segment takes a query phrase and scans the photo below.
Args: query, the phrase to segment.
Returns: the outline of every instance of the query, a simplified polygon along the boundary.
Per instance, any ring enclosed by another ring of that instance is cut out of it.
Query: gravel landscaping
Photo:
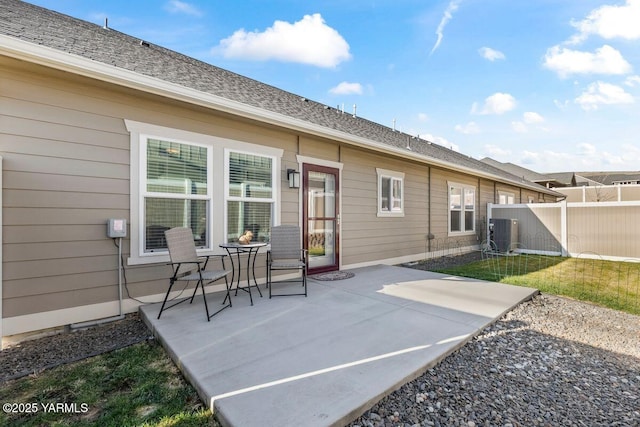
[[[516,308],[436,366],[383,399],[350,426],[504,426],[640,426],[640,317],[568,299],[547,295],[540,295]]]
[[[565,298],[542,294],[517,307],[434,367],[387,396],[352,423],[349,427],[408,426],[601,426],[640,426],[640,317]],[[150,334],[137,315],[128,315],[124,320],[20,343],[0,352],[0,384],[5,381],[149,339]],[[428,265],[413,266],[426,269],[467,262],[476,255],[463,257],[435,259]]]
[[[91,327],[20,342],[0,351],[0,384],[5,381],[40,372],[47,369],[124,347],[149,339],[151,335],[148,329],[139,318],[137,314],[129,314],[122,320]]]

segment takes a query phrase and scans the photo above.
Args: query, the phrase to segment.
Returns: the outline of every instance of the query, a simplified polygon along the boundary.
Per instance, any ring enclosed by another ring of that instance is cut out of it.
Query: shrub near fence
[[[621,261],[609,261],[594,253],[584,253],[570,258],[557,256],[522,253],[523,248],[519,244],[512,247],[514,251],[506,254],[497,252],[493,243],[483,245],[481,265],[473,268],[484,270],[483,279],[537,288],[541,291],[571,297],[585,301],[589,301],[634,314],[640,314],[640,264],[637,260]]]

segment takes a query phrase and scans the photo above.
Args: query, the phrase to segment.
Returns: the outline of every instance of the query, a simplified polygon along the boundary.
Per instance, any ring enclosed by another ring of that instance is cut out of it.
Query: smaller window
[[[449,189],[448,193],[449,201],[449,235],[468,234],[475,232],[475,212],[476,208],[475,193],[475,187],[454,183],[449,183]]]
[[[514,204],[515,202],[515,197],[513,193],[512,193],[501,191],[498,192],[499,196],[499,204]]]
[[[381,217],[396,216],[404,216],[404,190],[403,186],[404,180],[404,173],[386,170],[377,168],[378,186],[378,203],[377,216]]]

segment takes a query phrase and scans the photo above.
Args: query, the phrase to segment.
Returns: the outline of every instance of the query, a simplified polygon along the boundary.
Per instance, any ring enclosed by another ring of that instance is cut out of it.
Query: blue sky
[[[444,145],[475,158],[491,157],[542,172],[640,170],[640,0],[545,0],[525,1],[503,0],[327,0],[321,1],[275,0],[270,1],[176,0],[144,1],[97,0],[29,0],[36,4],[101,25],[108,16],[109,27],[330,106],[338,106],[365,118]]]

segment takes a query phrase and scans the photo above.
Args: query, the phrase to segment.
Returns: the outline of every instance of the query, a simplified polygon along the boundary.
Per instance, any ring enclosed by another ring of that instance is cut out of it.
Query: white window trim
[[[280,175],[279,158],[274,155],[258,153],[254,150],[250,151],[232,148],[224,148],[224,219],[223,228],[225,243],[228,229],[228,202],[230,201],[271,203],[273,205],[272,214],[274,216],[272,219],[273,225],[279,224],[279,214],[277,217],[276,212],[278,205],[277,201],[278,199],[277,195],[280,191]],[[273,159],[272,160],[272,194],[271,198],[253,198],[249,200],[243,197],[230,196],[230,191],[229,184],[230,178],[229,165],[230,155],[232,152],[253,155],[257,155]]]
[[[145,198],[150,197],[159,196],[163,198],[168,198],[184,200],[204,200],[209,202],[208,209],[210,213],[213,202],[213,177],[210,172],[207,177],[207,195],[177,194],[149,192],[143,184],[146,180],[147,172],[147,164],[146,160],[147,146],[147,140],[154,139],[169,142],[173,142],[185,145],[203,147],[207,149],[207,171],[213,171],[213,150],[205,144],[198,143],[156,135],[140,133],[139,137],[140,163],[140,173],[137,178],[139,181],[139,197],[138,204],[140,211],[139,219],[145,218]],[[144,252],[144,246],[143,242],[145,238],[144,229],[138,225],[142,224],[137,222],[139,249],[139,256],[143,257],[152,256],[155,252]],[[206,248],[200,248],[201,251],[211,251],[213,243],[212,240],[212,230],[209,225],[207,228],[209,246]],[[166,254],[167,250],[159,252]]]
[[[477,190],[476,186],[447,181],[447,224],[448,236],[460,236],[475,235],[475,226],[478,206],[477,205]],[[465,219],[465,215],[464,190],[474,190],[473,230],[457,231],[451,231],[451,187],[457,188],[461,188],[461,224],[464,225]]]
[[[497,204],[515,204],[515,194],[510,192],[500,190],[498,191],[499,203]],[[506,201],[506,203],[500,203],[500,197],[504,197]],[[509,202],[509,199],[511,199],[511,202]]]
[[[377,176],[377,217],[404,217],[405,195],[404,181],[405,173],[378,168],[376,168]],[[393,185],[393,181],[395,180],[400,182],[401,193],[400,204],[400,209],[393,209],[393,200],[390,198],[389,202],[390,210],[382,210],[382,178],[387,178],[391,179],[390,191],[392,191]]]
[[[226,167],[225,150],[237,151],[266,156],[274,158],[273,169],[274,176],[273,187],[273,224],[279,224],[281,210],[280,181],[281,169],[282,149],[265,146],[172,128],[134,121],[125,119],[125,125],[130,134],[130,216],[129,221],[130,255],[127,261],[128,265],[159,263],[169,261],[168,252],[143,253],[142,239],[144,235],[140,225],[143,220],[144,210],[140,178],[146,167],[146,159],[143,155],[143,144],[149,136],[163,140],[170,140],[192,145],[208,146],[208,155],[212,160],[211,191],[211,202],[208,228],[210,247],[206,249],[198,249],[198,254],[203,255],[222,252],[218,245],[226,240],[226,187],[225,173]]]

